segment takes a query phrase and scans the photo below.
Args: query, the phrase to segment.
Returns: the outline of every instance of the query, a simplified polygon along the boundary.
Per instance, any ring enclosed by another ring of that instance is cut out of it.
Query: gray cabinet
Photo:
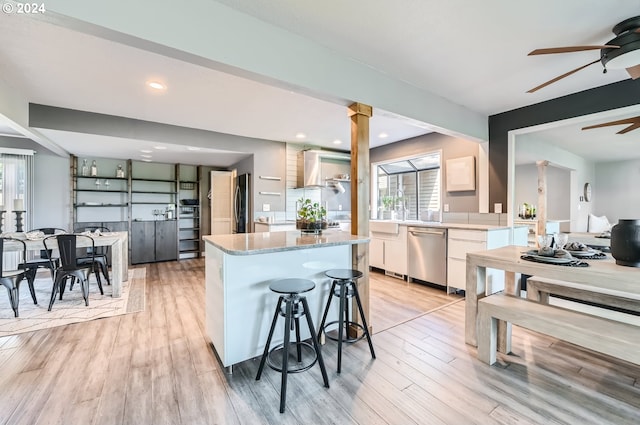
[[[134,221],[131,225],[131,236],[130,240],[131,248],[131,263],[135,264],[174,260],[177,260],[177,224],[176,220],[161,220],[157,221]]]

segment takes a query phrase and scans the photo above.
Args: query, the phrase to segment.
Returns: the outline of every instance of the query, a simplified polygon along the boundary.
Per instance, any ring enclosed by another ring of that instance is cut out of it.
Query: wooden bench
[[[549,304],[549,295],[553,294],[610,307],[612,307],[636,312],[640,312],[640,295],[611,290],[599,287],[539,277],[537,276],[532,276],[527,279],[527,299],[545,304]]]
[[[478,358],[489,365],[496,363],[497,339],[497,320],[503,320],[530,330],[541,333],[602,353],[640,365],[640,327],[626,323],[552,306],[498,293],[478,300],[478,329],[477,333],[478,351]]]

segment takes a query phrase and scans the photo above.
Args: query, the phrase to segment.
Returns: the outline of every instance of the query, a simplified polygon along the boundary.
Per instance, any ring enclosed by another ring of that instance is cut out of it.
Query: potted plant
[[[386,195],[388,196],[383,196],[381,199],[382,205],[383,203],[382,219],[387,219],[385,220],[393,219],[393,209],[395,205],[397,199],[393,196]]]
[[[319,202],[313,202],[309,199],[299,198],[299,207],[297,212],[296,229],[318,231],[328,228],[326,218],[327,213],[326,208],[322,206]]]

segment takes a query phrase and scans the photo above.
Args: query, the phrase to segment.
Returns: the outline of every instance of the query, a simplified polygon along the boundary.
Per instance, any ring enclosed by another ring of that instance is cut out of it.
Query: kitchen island
[[[335,230],[324,232],[320,235],[305,235],[298,231],[219,235],[205,236],[206,331],[222,364],[230,370],[233,365],[260,355],[265,345],[278,296],[269,290],[269,285],[276,280],[287,278],[306,278],[316,282],[316,288],[305,295],[315,324],[319,325],[331,282],[324,274],[326,270],[338,268],[352,268],[351,249],[354,244],[369,243],[369,238]],[[279,325],[274,334],[272,344],[280,344],[283,339],[283,330]],[[310,337],[304,325],[301,330],[303,339]],[[337,318],[337,302],[335,308],[329,313]]]

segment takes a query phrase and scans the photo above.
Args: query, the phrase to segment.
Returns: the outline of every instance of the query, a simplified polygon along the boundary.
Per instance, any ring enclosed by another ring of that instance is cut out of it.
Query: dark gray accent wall
[[[449,204],[449,212],[479,212],[479,195],[478,182],[479,171],[478,160],[479,144],[475,142],[457,138],[437,133],[432,133],[425,135],[370,149],[370,163],[375,163],[400,158],[415,156],[442,149],[442,204]],[[466,156],[474,156],[476,163],[476,191],[446,192],[445,176],[446,160]]]
[[[489,121],[489,205],[496,203],[507,204],[508,152],[508,131],[576,117],[629,106],[640,103],[640,80],[633,80],[629,79],[616,83],[588,90],[521,108],[490,116]]]

